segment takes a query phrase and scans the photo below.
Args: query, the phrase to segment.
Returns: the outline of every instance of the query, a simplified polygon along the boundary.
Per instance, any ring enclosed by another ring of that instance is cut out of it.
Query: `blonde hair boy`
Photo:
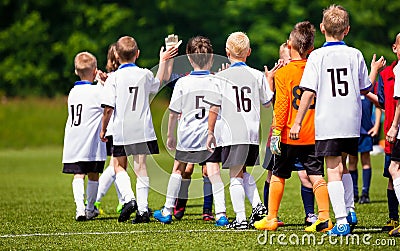
[[[76,55],[74,60],[75,70],[75,74],[77,75],[82,79],[91,78],[92,74],[96,75],[97,66],[97,62],[96,57],[92,54],[88,52],[81,52]]]
[[[245,58],[250,55],[251,51],[250,46],[250,41],[248,37],[245,33],[241,32],[234,32],[227,38],[226,45],[226,50],[227,54],[229,53],[230,55],[236,58]]]

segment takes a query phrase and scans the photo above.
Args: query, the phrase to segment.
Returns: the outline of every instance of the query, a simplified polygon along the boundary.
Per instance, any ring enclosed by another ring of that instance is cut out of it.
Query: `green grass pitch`
[[[358,243],[354,240],[346,240],[338,238],[330,240],[319,233],[315,234],[315,243],[308,243],[305,238],[302,243],[304,214],[300,194],[300,185],[296,172],[287,183],[279,215],[286,225],[275,232],[265,232],[253,230],[233,231],[218,227],[209,222],[203,222],[201,217],[202,209],[202,185],[200,168],[196,167],[189,195],[194,198],[190,200],[184,218],[169,225],[164,225],[152,219],[150,223],[135,225],[129,223],[118,223],[115,208],[117,204],[116,194],[113,186],[103,200],[101,204],[106,213],[91,221],[79,222],[74,221],[75,211],[71,187],[72,175],[61,174],[61,147],[40,147],[31,149],[13,150],[0,150],[0,250],[52,250],[56,249],[77,250],[130,250],[135,249],[232,250],[286,249],[291,250],[335,250],[339,249],[364,250],[395,250],[400,243],[400,239],[389,238],[388,233],[380,233],[379,229],[387,220],[386,186],[388,181],[381,175],[382,171],[383,155],[373,156],[373,175],[370,195],[372,203],[365,205],[357,205],[359,224],[354,232],[359,239]],[[165,152],[147,160],[152,188],[149,195],[149,206],[154,209],[159,209],[165,201],[165,193],[173,158]],[[266,173],[259,165],[250,170],[256,178],[261,197]],[[228,218],[234,217],[229,195],[227,170],[221,170],[226,187],[226,201]],[[246,202],[247,216],[251,211],[250,204]],[[135,183],[134,176],[130,169],[133,187]]]

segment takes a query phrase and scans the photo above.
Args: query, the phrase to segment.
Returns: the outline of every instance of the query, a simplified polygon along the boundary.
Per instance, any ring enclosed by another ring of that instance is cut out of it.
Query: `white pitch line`
[[[234,233],[253,232],[263,232],[256,230],[240,230],[218,229],[211,230],[203,229],[197,230],[144,230],[122,231],[98,232],[81,232],[59,233],[41,233],[21,234],[17,234],[1,235],[0,238],[9,238],[30,237],[34,237],[41,236],[45,237],[54,236],[63,236],[84,235],[114,235],[133,234],[137,234],[160,233],[169,233],[173,232],[178,233],[203,233],[226,232]],[[360,232],[369,231],[376,232],[382,230],[379,228],[361,228],[353,230],[355,233]],[[282,232],[295,231],[297,230],[291,229],[280,229],[277,233]]]
[[[49,236],[61,236],[82,235],[109,235],[134,234],[163,233],[167,233],[176,232],[180,233],[185,232],[189,233],[196,232],[230,232],[234,233],[251,232],[255,232],[258,230],[235,230],[221,229],[209,230],[205,229],[202,229],[198,230],[138,230],[128,231],[122,232],[124,231],[100,232],[82,232],[60,233],[37,233],[27,234],[5,235],[1,235],[0,238],[15,238],[20,237]]]

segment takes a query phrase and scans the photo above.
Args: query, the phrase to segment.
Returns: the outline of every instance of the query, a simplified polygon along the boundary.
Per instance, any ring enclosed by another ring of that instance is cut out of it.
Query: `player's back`
[[[289,136],[290,130],[295,120],[299,107],[302,92],[299,86],[307,60],[303,60],[294,60],[277,71],[275,75],[275,81],[276,93],[274,109],[275,122],[275,126],[277,130],[281,131],[281,140],[283,143],[295,145],[310,145],[315,144],[315,129],[314,125],[315,105],[315,99],[306,113],[302,125],[302,129],[298,140],[291,140]]]
[[[315,91],[317,97],[316,102],[316,113],[315,117],[316,125],[316,139],[321,140],[335,138],[341,138],[358,137],[360,132],[361,114],[361,106],[360,91],[371,88],[371,84],[368,75],[368,71],[362,53],[356,49],[339,43],[325,46],[314,51],[310,55],[300,85],[301,87]]]
[[[267,82],[263,73],[242,63],[236,63],[227,69],[218,73],[218,76],[226,79],[221,86],[222,101],[220,113],[222,122],[222,131],[223,145],[250,144],[259,144],[260,103],[265,105],[271,101],[273,94],[267,85]]]
[[[214,89],[214,85],[219,85],[219,78],[209,74],[209,71],[195,71],[189,75],[179,79],[176,84],[170,102],[169,109],[174,112],[180,114],[180,116],[177,133],[178,136],[177,149],[183,151],[193,151],[206,150],[206,144],[208,124],[208,114],[210,105],[203,102],[203,99],[207,96],[211,94]]]
[[[68,118],[66,124],[65,131],[63,157],[63,163],[74,163],[80,161],[103,161],[106,157],[105,143],[101,142],[99,135],[101,127],[101,121],[103,110],[101,107],[101,98],[103,87],[96,85],[91,85],[88,81],[87,83],[75,85],[71,90],[68,97]],[[81,80],[76,83],[82,82]]]
[[[157,93],[160,83],[158,79],[154,78],[153,73],[147,69],[140,68],[134,64],[124,64],[114,74],[110,75],[106,82],[105,87],[106,97],[103,104],[114,107],[114,145],[125,145],[144,142],[156,139],[150,109],[150,94]]]

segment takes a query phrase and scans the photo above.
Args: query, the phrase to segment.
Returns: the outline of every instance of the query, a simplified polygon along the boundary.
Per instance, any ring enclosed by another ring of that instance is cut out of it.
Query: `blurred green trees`
[[[234,1],[216,0],[189,1],[179,0],[137,0],[133,1],[89,0],[84,1],[70,0],[63,1],[47,0],[0,0],[0,95],[13,96],[28,96],[32,95],[51,96],[67,94],[76,78],[73,73],[73,57],[77,52],[87,50],[96,55],[98,59],[98,67],[104,70],[108,45],[123,35],[131,35],[137,40],[141,51],[141,56],[138,61],[139,66],[151,68],[157,64],[159,48],[163,45],[163,37],[170,33],[177,33],[186,42],[191,36],[202,35],[211,38],[216,54],[225,55],[225,39],[229,33],[239,30],[246,32],[250,37],[253,50],[248,62],[253,67],[263,69],[263,65],[272,66],[277,59],[279,45],[287,39],[288,34],[295,23],[304,20],[310,20],[318,29],[322,14],[322,10],[333,3],[341,4],[350,12],[351,32],[345,39],[347,44],[357,47],[363,52],[367,62],[371,60],[373,52],[384,56],[390,61],[395,59],[390,48],[395,36],[400,30],[398,19],[400,11],[400,2],[385,0],[312,1],[298,0],[238,0]],[[315,47],[319,47],[323,42],[323,36],[317,31]],[[184,45],[179,53],[184,54]]]

